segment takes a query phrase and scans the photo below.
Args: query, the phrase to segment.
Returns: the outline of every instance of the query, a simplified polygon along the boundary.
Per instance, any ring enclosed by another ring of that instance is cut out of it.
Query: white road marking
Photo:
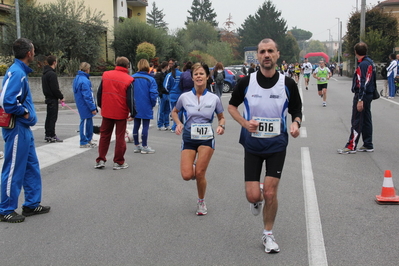
[[[94,148],[80,148],[80,137],[79,135],[64,140],[62,143],[49,143],[36,148],[36,152],[39,160],[40,169],[47,167],[87,151]],[[95,144],[99,142],[94,140],[98,138],[96,134],[93,139]],[[112,142],[115,138],[115,135],[113,132],[111,139]],[[0,167],[2,167],[4,160],[0,160]],[[95,163],[95,158],[93,158],[93,168]]]
[[[305,211],[307,231],[308,249],[308,257],[310,266],[326,266],[328,265],[324,241],[320,216],[315,186],[314,179],[311,162],[309,148],[307,147],[301,147],[302,167],[303,183],[305,206]]]

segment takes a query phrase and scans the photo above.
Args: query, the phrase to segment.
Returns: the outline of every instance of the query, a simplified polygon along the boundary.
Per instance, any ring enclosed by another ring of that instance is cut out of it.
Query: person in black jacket
[[[64,101],[64,97],[60,90],[56,72],[55,71],[57,64],[57,58],[53,55],[49,55],[46,60],[48,65],[44,66],[42,80],[42,87],[45,98],[45,102],[47,105],[47,113],[45,123],[45,140],[52,143],[55,142],[63,142],[63,140],[59,139],[55,133],[55,126],[58,116],[58,100]]]

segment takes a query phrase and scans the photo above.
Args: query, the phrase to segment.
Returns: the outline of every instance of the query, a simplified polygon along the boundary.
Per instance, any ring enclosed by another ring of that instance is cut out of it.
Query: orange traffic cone
[[[395,190],[392,179],[391,171],[390,170],[386,170],[384,176],[383,186],[382,188],[381,195],[377,195],[376,198],[376,202],[379,204],[399,204],[399,196],[396,195]]]

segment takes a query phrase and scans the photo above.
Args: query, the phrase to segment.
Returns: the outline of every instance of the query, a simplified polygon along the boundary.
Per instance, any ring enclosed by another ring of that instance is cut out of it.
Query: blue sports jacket
[[[18,130],[18,126],[28,127],[36,125],[37,120],[36,111],[33,102],[27,75],[32,72],[32,69],[28,67],[25,63],[18,59],[15,59],[11,67],[7,70],[3,80],[2,88],[0,96],[0,105],[4,110],[7,113],[16,115],[16,125],[14,129],[7,129],[3,128],[3,136],[6,137],[5,135],[12,130]],[[25,108],[29,111],[29,119],[24,118]]]
[[[148,73],[144,71],[140,71],[131,76],[134,78],[134,93],[135,105],[137,114],[134,118],[147,119],[153,119],[153,108],[156,104],[158,95],[158,87],[156,82],[154,78]]]
[[[97,110],[92,90],[92,85],[89,79],[89,74],[83,71],[79,70],[73,82],[73,88],[74,96],[77,108],[79,112],[81,119],[85,119],[93,117],[95,115],[91,113]]]
[[[182,73],[182,72],[177,69],[176,68],[176,73],[175,77],[173,77],[172,72],[168,73],[165,78],[164,83],[164,87],[169,93],[171,102],[172,101],[177,101],[182,92],[180,89],[179,85],[180,81],[180,77]]]

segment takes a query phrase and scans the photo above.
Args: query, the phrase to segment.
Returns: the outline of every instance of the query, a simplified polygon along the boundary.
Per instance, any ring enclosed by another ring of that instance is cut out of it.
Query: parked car
[[[235,76],[236,78],[237,83],[241,78],[246,76],[241,70],[233,68],[229,66],[229,67],[224,68],[227,69],[231,71]]]
[[[225,67],[228,69],[234,69],[240,71],[244,73],[243,70],[244,66],[246,68],[247,74],[249,69],[249,68],[248,64],[247,66],[243,65],[230,65]]]
[[[231,71],[233,70],[227,69],[225,67],[224,71],[225,73],[225,77],[223,91],[225,93],[232,91],[232,90],[236,84],[237,80],[236,79],[236,75]],[[213,67],[209,69],[212,71],[213,69]]]

